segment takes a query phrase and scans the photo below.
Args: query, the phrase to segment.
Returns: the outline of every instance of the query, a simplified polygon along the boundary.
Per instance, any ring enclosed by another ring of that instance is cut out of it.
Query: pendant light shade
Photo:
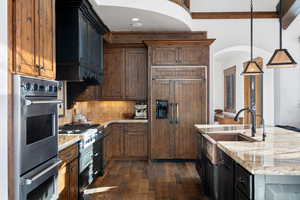
[[[267,65],[268,68],[292,68],[297,66],[297,64],[293,58],[290,54],[287,49],[283,49],[282,46],[282,0],[280,0],[280,8],[279,6],[280,11],[279,16],[280,14],[279,22],[280,28],[279,30],[280,34],[279,38],[280,40],[279,42],[280,48],[275,50],[275,51]]]
[[[245,76],[254,75],[261,75],[263,72],[261,68],[259,66],[256,61],[249,61],[246,66],[243,72],[241,73]]]
[[[251,41],[250,39],[251,45],[251,55],[250,60],[247,64],[242,73],[242,75],[246,76],[253,75],[259,75],[263,74],[263,72],[259,65],[257,63],[253,58],[253,0],[250,0],[251,16],[251,21],[250,25],[251,31]]]
[[[267,65],[268,68],[292,68],[297,66],[297,64],[293,58],[292,57],[287,50],[288,49],[276,49],[268,64]]]

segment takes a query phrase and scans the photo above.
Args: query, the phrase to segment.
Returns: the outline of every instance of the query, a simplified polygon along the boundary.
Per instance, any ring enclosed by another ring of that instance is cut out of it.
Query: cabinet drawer
[[[251,200],[252,199],[253,191],[253,175],[248,172],[243,168],[239,165],[236,165],[236,175],[235,180],[236,190],[239,190],[244,193],[247,197],[247,198]]]
[[[147,124],[139,123],[140,124],[136,123],[138,124],[126,124],[125,127],[125,131],[132,132],[146,132],[147,130]]]
[[[72,161],[73,160],[78,157],[78,145],[77,143],[73,145],[72,146],[67,148],[68,149],[65,149],[60,152],[59,153],[59,157],[63,162],[68,163]]]

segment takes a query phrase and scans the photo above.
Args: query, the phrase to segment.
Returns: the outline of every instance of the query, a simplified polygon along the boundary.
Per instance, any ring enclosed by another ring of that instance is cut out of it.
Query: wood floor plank
[[[194,163],[190,162],[185,163],[171,162],[159,162],[137,161],[112,161],[107,169],[108,173],[104,178],[98,178],[89,188],[90,194],[85,195],[85,199],[90,200],[209,200],[204,194],[200,179],[195,168]]]

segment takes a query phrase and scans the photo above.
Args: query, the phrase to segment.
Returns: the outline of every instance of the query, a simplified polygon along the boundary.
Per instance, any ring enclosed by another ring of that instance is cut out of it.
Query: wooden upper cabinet
[[[15,72],[20,74],[32,76],[38,76],[50,79],[55,79],[55,38],[54,34],[55,20],[54,16],[55,11],[54,0],[15,0],[16,8],[14,15],[15,15],[16,24],[15,39],[15,46]]]
[[[104,78],[103,82],[101,86],[101,94],[100,98],[122,99],[124,87],[123,81],[123,79],[125,60],[125,49],[115,48],[113,49],[105,49],[104,56]]]
[[[35,31],[35,22],[39,20],[36,19],[37,10],[34,9],[36,5],[37,1],[33,0],[16,0],[15,3],[16,4],[15,15],[16,24],[15,29],[15,61],[16,59],[15,68],[15,72],[22,74],[25,74],[31,76],[38,76],[38,71],[36,65],[39,62],[38,57],[36,54],[36,48],[35,37],[37,33]]]
[[[38,0],[39,2],[39,12],[38,10],[39,16],[39,29],[38,52],[39,56],[40,76],[51,79],[55,79],[56,72],[55,61],[55,38],[54,34],[55,22],[55,7],[54,0]]]
[[[125,99],[133,99],[142,100],[146,99],[147,93],[147,53],[146,49],[141,48],[139,49],[132,49],[128,48],[130,49],[126,49],[126,55],[125,76]]]
[[[152,64],[155,65],[176,65],[178,61],[178,49],[175,47],[154,47],[153,49]]]
[[[203,65],[208,66],[209,62],[208,64],[209,54],[208,56],[209,50],[208,52],[209,47],[207,46],[186,46],[180,47],[176,46],[174,47],[153,47],[152,54],[152,65],[157,65],[155,66],[163,65],[161,66],[168,65]]]
[[[188,46],[186,47],[180,47],[178,48],[179,54],[178,52],[179,57],[178,61],[179,59],[180,64],[185,65],[204,65],[206,66],[210,63],[207,63],[207,59],[209,58],[208,51],[209,53],[208,46]]]

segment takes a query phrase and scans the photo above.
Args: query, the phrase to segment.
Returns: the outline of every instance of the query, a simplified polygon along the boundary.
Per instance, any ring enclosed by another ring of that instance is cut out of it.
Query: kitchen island
[[[300,199],[300,193],[298,192],[300,188],[300,133],[279,128],[273,127],[267,127],[266,130],[267,137],[265,141],[262,141],[262,129],[257,129],[257,131],[254,142],[242,141],[215,141],[219,151],[219,157],[221,160],[217,166],[210,162],[210,166],[215,166],[217,170],[211,171],[213,179],[207,182],[214,182],[212,192],[214,198],[220,199],[224,199],[224,191],[227,197],[235,197],[235,199],[253,199],[257,200],[284,199]],[[249,126],[237,125],[195,125],[198,134],[203,138],[207,138],[212,134],[230,134],[237,133],[249,137],[251,136],[251,131]],[[204,160],[200,157],[205,157],[205,155],[200,153],[199,159]],[[205,147],[200,147],[200,152]],[[233,187],[230,187],[231,179]]]

